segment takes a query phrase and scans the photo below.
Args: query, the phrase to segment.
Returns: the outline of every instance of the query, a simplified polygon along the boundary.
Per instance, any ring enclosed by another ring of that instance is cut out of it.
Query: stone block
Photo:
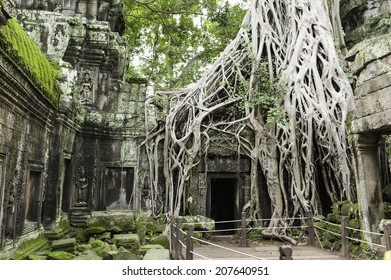
[[[125,232],[134,231],[136,228],[135,223],[134,216],[133,212],[129,211],[120,211],[116,212],[114,211],[110,213],[98,212],[94,212],[91,218],[88,220],[87,225],[89,227],[100,227],[106,229],[106,231],[110,231],[119,233],[120,232]]]
[[[54,240],[52,243],[52,250],[55,251],[63,251],[75,254],[76,248],[76,239],[74,238],[70,238],[66,239]]]
[[[165,249],[162,245],[158,244],[147,244],[149,245],[145,245],[140,248],[140,252],[143,253],[144,253],[152,249]]]
[[[103,258],[98,255],[95,251],[91,250],[86,250],[80,255],[75,257],[74,260],[103,260]]]
[[[56,251],[48,254],[48,258],[54,260],[70,260],[75,258],[75,255],[68,252],[62,251]]]
[[[131,252],[136,254],[139,252],[140,246],[140,239],[138,235],[136,234],[118,234],[114,235],[112,240],[117,246],[121,246],[125,248],[130,250]]]
[[[152,249],[148,250],[143,259],[146,260],[170,260],[170,256],[169,251],[168,249]]]

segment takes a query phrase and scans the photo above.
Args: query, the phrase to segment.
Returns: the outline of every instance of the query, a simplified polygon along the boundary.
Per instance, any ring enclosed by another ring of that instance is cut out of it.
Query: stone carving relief
[[[144,179],[144,183],[141,194],[142,200],[142,209],[147,210],[151,209],[152,206],[151,193],[149,185],[149,178],[146,176]]]
[[[93,102],[93,83],[89,73],[88,72],[84,72],[80,86],[81,90],[80,91],[80,100],[83,105],[91,105]]]
[[[76,185],[76,191],[77,197],[76,199],[77,203],[82,204],[87,204],[88,200],[88,189],[89,181],[87,175],[86,167],[83,163],[79,168],[77,172]]]
[[[13,187],[10,194],[9,193],[6,215],[5,235],[9,238],[12,238],[14,234],[13,234],[15,225],[15,221],[16,201],[16,195],[17,195],[15,186]]]

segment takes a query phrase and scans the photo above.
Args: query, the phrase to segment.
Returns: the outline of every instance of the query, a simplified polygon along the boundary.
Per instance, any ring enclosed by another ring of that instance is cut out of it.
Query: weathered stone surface
[[[130,252],[124,248],[122,247],[121,246],[118,250],[118,251],[112,253],[112,259],[115,260],[141,260],[142,258],[137,255]]]
[[[100,212],[94,212],[91,219],[89,219],[87,224],[88,228],[99,228],[103,231],[99,232],[101,233],[105,231],[119,232],[132,231],[136,229],[135,220],[133,212],[127,211],[121,211],[117,212],[112,212],[108,213]]]
[[[169,251],[168,249],[151,249],[147,251],[143,259],[146,260],[170,260],[170,256]]]
[[[170,245],[169,236],[166,234],[161,234],[153,238],[149,241],[151,245],[152,244],[158,244],[162,246],[166,249],[168,249]]]
[[[182,219],[183,228],[187,230],[188,224],[194,224],[194,228],[196,229],[213,230],[215,229],[215,224],[213,219],[206,217],[198,215],[194,216],[183,216]]]
[[[54,240],[51,245],[53,251],[65,251],[70,253],[75,254],[76,246],[76,239],[74,238],[70,238],[66,239]]]
[[[62,251],[57,251],[48,254],[48,258],[54,260],[70,260],[75,258],[75,255],[68,252]]]
[[[385,35],[377,36],[377,37],[362,41],[353,47],[349,52],[346,59],[353,60],[354,57],[354,61],[351,66],[352,73],[356,74],[362,70],[368,64],[378,59],[386,56],[391,53],[391,37],[390,33]]]
[[[162,245],[158,244],[147,244],[149,245],[145,245],[141,246],[140,251],[142,253],[144,253],[152,249],[165,249]]]
[[[131,252],[136,254],[139,252],[140,244],[140,239],[138,235],[136,234],[115,234],[117,235],[113,235],[112,241],[118,246],[121,246],[127,249]]]
[[[98,255],[95,251],[91,250],[87,250],[80,254],[80,255],[75,257],[74,260],[103,260],[103,258]]]
[[[373,114],[381,113],[390,109],[391,109],[391,95],[389,94],[391,87],[391,85],[388,87],[380,90],[356,99],[356,109],[354,113],[357,119],[370,115],[375,115]],[[374,126],[373,129],[377,129]],[[390,124],[391,126],[391,121]]]
[[[48,256],[40,255],[39,255],[32,254],[28,256],[28,259],[31,260],[47,260]]]

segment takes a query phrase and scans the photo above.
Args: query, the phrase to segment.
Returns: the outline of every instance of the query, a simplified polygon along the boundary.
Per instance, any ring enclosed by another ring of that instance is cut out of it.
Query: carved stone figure
[[[92,101],[92,95],[93,85],[92,80],[89,73],[87,72],[85,72],[82,79],[81,84],[80,99],[82,104],[87,105],[91,105]]]
[[[11,237],[12,237],[13,233],[14,225],[15,216],[14,218],[16,207],[16,190],[17,189],[13,188],[10,194],[8,199],[7,212],[6,231],[6,236]]]
[[[144,210],[148,210],[151,209],[152,205],[151,196],[151,192],[150,190],[148,181],[149,181],[148,177],[145,177],[144,184],[141,195],[142,199],[142,207]]]
[[[89,182],[87,176],[86,168],[85,165],[81,165],[79,168],[76,182],[77,192],[77,203],[83,204],[87,204],[88,198],[88,186]]]

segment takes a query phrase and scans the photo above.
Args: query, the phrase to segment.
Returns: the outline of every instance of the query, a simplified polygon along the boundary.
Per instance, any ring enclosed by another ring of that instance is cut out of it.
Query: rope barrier
[[[230,220],[226,221],[220,221],[206,222],[202,222],[196,223],[198,222],[192,223],[190,222],[186,223],[182,223],[182,225],[197,224],[215,224],[228,223],[241,222],[241,220]]]
[[[323,251],[324,249],[324,248],[318,234],[318,231],[315,229],[314,231],[318,241],[322,249]]]
[[[369,234],[380,236],[383,236],[384,234],[372,232],[364,230],[354,228],[350,227],[347,226],[346,228],[350,230],[356,231]]]
[[[194,252],[195,251],[190,251],[192,254],[200,257],[207,260],[214,260],[209,258],[208,258],[204,256]]]
[[[365,243],[370,245],[377,246],[381,248],[386,248],[386,246],[370,242],[354,238],[350,237],[345,237],[348,239],[353,241]]]
[[[247,221],[262,221],[260,222],[265,221],[275,221],[292,220],[305,220],[308,218],[304,217],[297,217],[295,218],[278,218],[270,219],[272,218],[268,219],[247,219]]]
[[[192,238],[192,239],[203,243],[217,247],[223,249],[239,254],[253,258],[261,260],[267,260],[262,258],[261,258],[248,254],[235,250],[228,248],[203,240],[193,237]]]
[[[194,237],[192,239],[200,242],[242,255],[256,259],[264,260],[266,259],[261,258],[219,245]],[[258,222],[275,221],[298,220],[307,220],[308,218],[304,217],[295,218],[259,219],[247,219],[246,222]],[[320,244],[321,244],[319,234],[318,236],[318,231],[324,231],[336,236],[342,238],[342,233],[339,233],[314,225],[315,233],[318,240]],[[201,233],[213,233],[233,231],[239,231],[243,228],[233,228],[231,229],[225,229],[205,230],[195,231]],[[367,234],[378,236],[385,236],[385,234],[374,232],[364,230],[345,226],[346,229]],[[375,246],[382,248],[387,248],[386,246],[379,244],[373,243],[368,241],[357,239],[352,237],[346,236],[346,239],[357,242],[360,242]],[[309,226],[305,225],[301,225],[299,226],[279,226],[268,228],[271,229],[303,229]],[[203,222],[198,224],[213,224],[233,223],[242,222],[242,220],[231,220],[227,221],[223,221]],[[343,229],[341,224],[337,224],[314,217],[312,217],[313,220],[333,226]],[[172,223],[173,228],[178,229],[183,235],[188,233],[182,229],[178,227],[178,224]],[[195,252],[191,252],[195,255],[205,259],[212,260]],[[245,230],[257,230],[263,227],[249,227]],[[177,240],[183,248],[188,248],[181,240]],[[177,238],[178,236],[174,231],[172,234],[173,237]],[[196,224],[198,223],[181,223],[184,225]],[[321,245],[322,249],[324,247]]]
[[[186,249],[187,247],[180,239],[179,242],[182,246],[182,247]]]
[[[198,230],[195,232],[202,233],[209,233],[218,232],[222,232],[233,231],[240,230],[243,228],[237,228],[233,229],[228,229],[212,230],[207,230],[201,231],[203,230],[199,231]]]
[[[333,234],[337,236],[342,237],[342,235],[338,233],[336,233],[332,231],[326,230],[328,229],[321,228],[317,226],[314,226],[314,228],[318,228],[317,229],[325,231],[331,234]]]
[[[315,220],[326,223],[327,224],[334,226],[341,227],[341,226],[342,225],[333,223],[323,220],[322,220],[318,218],[312,218]]]

